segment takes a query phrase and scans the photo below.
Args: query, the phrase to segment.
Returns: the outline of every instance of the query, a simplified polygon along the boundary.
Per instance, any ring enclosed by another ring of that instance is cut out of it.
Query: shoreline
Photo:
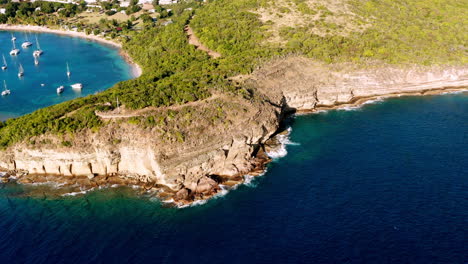
[[[121,44],[115,41],[109,40],[98,36],[92,35],[85,34],[87,33],[68,30],[56,29],[52,29],[45,26],[22,25],[4,24],[0,24],[0,31],[29,31],[41,33],[48,33],[67,36],[73,37],[77,37],[88,40],[111,46],[118,49],[120,55],[131,67],[131,75],[133,78],[137,78],[141,76],[143,72],[142,68],[136,63],[133,60],[123,49]]]
[[[5,168],[0,168],[0,171],[6,171],[6,176],[0,177],[0,182],[7,182],[14,181],[20,184],[32,185],[45,184],[55,184],[57,192],[59,192],[60,187],[75,188],[74,192],[68,195],[74,196],[80,194],[84,194],[95,189],[108,188],[120,186],[127,186],[137,190],[143,195],[149,195],[156,198],[166,206],[173,206],[178,208],[182,208],[205,204],[209,200],[221,197],[243,184],[248,184],[254,179],[265,174],[268,169],[267,165],[274,160],[283,158],[285,155],[274,157],[270,156],[269,154],[288,145],[287,141],[281,140],[277,136],[284,136],[287,129],[277,131],[273,137],[263,144],[264,153],[253,160],[255,165],[252,171],[229,178],[217,177],[217,188],[211,192],[203,195],[191,196],[189,200],[183,199],[177,199],[177,192],[168,186],[159,184],[156,182],[145,182],[130,178],[122,174],[115,174],[104,176],[92,176],[80,175],[64,177],[60,175],[48,174],[47,175],[30,173],[21,170],[15,171],[9,170]],[[446,87],[433,89],[423,90],[419,92],[397,93],[393,93],[357,98],[351,102],[345,103],[339,103],[332,106],[319,106],[313,110],[301,110],[294,112],[289,112],[279,121],[283,121],[290,116],[311,114],[318,113],[330,110],[342,109],[347,107],[354,108],[361,107],[370,101],[379,100],[384,100],[397,97],[406,96],[442,95],[442,94],[459,92],[464,93],[468,92],[468,87],[464,86],[458,87]]]
[[[406,92],[391,93],[379,95],[368,96],[355,98],[356,99],[349,101],[351,102],[336,103],[332,105],[319,105],[313,109],[296,110],[293,114],[303,115],[317,113],[332,110],[337,110],[347,108],[351,108],[360,107],[364,105],[370,101],[391,99],[392,98],[407,96],[415,96],[438,95],[442,95],[448,93],[452,93],[459,92],[463,93],[468,92],[468,86],[461,86],[457,87],[446,87],[430,89],[418,91]]]

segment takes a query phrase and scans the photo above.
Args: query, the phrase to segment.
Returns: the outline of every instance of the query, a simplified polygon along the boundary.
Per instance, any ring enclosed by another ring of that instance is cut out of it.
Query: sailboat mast
[[[41,50],[40,47],[39,42],[37,36],[38,35],[35,36],[36,40],[37,50]]]

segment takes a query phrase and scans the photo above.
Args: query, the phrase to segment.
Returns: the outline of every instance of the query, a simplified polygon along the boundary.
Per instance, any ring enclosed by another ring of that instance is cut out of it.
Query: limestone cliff
[[[164,185],[175,191],[186,189],[195,194],[208,194],[217,188],[215,184],[210,188],[205,187],[211,180],[205,176],[217,175],[227,178],[235,178],[251,171],[262,164],[254,154],[261,150],[261,144],[270,138],[277,129],[279,122],[280,109],[259,101],[249,101],[234,97],[216,96],[203,102],[170,108],[153,109],[139,114],[140,119],[149,117],[161,121],[158,125],[147,126],[143,123],[132,123],[126,118],[113,118],[97,132],[85,131],[76,135],[44,135],[16,145],[0,153],[0,166],[11,171],[24,171],[28,175],[21,177],[20,182],[37,182],[37,175],[54,175],[53,181],[77,184],[77,179],[86,178],[87,185],[94,186],[102,181],[102,176],[111,178],[117,175],[122,179],[122,184],[137,184],[153,187]],[[64,141],[73,142],[72,146],[63,146]]]
[[[13,172],[23,171],[21,182],[38,182],[37,175],[49,175],[46,180],[73,183],[84,182],[89,185],[94,186],[108,183],[139,184],[149,188],[169,187],[173,193],[178,192],[174,197],[182,200],[206,197],[218,190],[217,183],[229,179],[234,179],[261,167],[265,161],[261,146],[276,133],[286,110],[307,111],[350,103],[358,103],[361,99],[379,96],[390,96],[400,94],[420,94],[428,91],[449,89],[468,86],[468,67],[432,67],[412,66],[398,67],[386,65],[372,64],[365,67],[357,67],[351,64],[324,65],[305,58],[291,57],[271,62],[241,81],[240,85],[252,87],[255,94],[254,99],[246,99],[224,95],[216,95],[206,100],[181,106],[120,112],[116,113],[98,113],[107,123],[98,131],[85,131],[76,135],[44,135],[16,145],[0,153],[0,166]],[[62,142],[72,142],[71,146]],[[145,120],[151,120],[151,126]]]
[[[422,93],[433,90],[440,90],[468,86],[468,66],[447,66],[441,67],[437,66],[427,67],[414,65],[396,66],[381,64],[370,64],[364,67],[351,64],[333,64],[329,65],[313,61],[309,59],[298,57],[291,57],[286,59],[280,59],[272,62],[254,73],[247,81],[259,89],[259,91],[267,95],[271,102],[278,104],[284,103],[290,108],[300,111],[308,111],[324,107],[330,107],[342,104],[352,103],[360,99],[378,96],[388,96],[402,94]]]

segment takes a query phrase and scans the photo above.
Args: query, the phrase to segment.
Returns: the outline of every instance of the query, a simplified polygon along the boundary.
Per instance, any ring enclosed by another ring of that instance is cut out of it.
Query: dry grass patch
[[[266,41],[276,43],[286,43],[287,41],[280,36],[281,30],[291,27],[293,28],[302,27],[307,28],[308,31],[319,36],[334,35],[348,36],[351,32],[362,32],[371,25],[363,18],[353,13],[346,1],[340,0],[271,0],[259,8],[251,11],[259,15],[259,18],[266,26],[270,35]]]

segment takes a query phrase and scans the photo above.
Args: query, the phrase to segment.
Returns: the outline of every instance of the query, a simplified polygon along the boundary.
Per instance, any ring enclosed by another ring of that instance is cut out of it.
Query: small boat
[[[10,55],[15,56],[19,54],[20,52],[20,50],[16,48],[15,43],[16,42],[12,41],[13,45],[13,49],[10,51]]]
[[[41,87],[44,87],[46,85],[43,83],[41,83]]]
[[[14,41],[16,40],[16,36],[15,38],[12,32],[11,35],[11,40]]]
[[[2,55],[3,59],[3,64],[1,68],[2,70],[6,70],[7,69],[7,65],[6,60],[4,55]]]
[[[71,73],[68,62],[67,63],[67,76],[70,77],[71,75]]]
[[[31,46],[32,46],[33,43],[29,42],[30,41],[26,41],[24,42],[23,42],[21,46],[23,47],[21,48],[27,48]]]
[[[19,68],[18,77],[22,77],[24,74],[24,70],[20,62]]]
[[[37,57],[34,57],[34,63],[36,66],[39,65],[39,61]]]
[[[81,90],[83,87],[82,83],[74,83],[76,84],[72,84],[71,86],[73,89],[77,89]]]
[[[56,89],[57,93],[57,94],[61,94],[64,90],[64,86],[60,86]]]
[[[43,53],[43,52],[40,47],[38,39],[37,38],[37,34],[36,36],[36,43],[37,49],[33,52],[33,56],[36,57],[38,57],[42,55]]]
[[[28,40],[28,36],[26,33],[26,41],[21,44],[22,48],[27,48],[33,45],[33,43]]]
[[[6,96],[11,94],[11,91],[8,89],[7,88],[6,82],[4,79],[4,89],[1,94],[2,96]]]

